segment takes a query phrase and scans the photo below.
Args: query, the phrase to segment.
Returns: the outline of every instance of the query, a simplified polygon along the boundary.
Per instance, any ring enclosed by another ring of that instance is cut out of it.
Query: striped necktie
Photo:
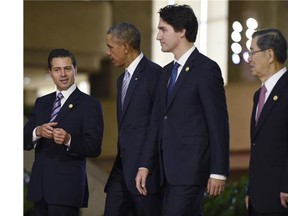
[[[53,122],[55,119],[61,108],[61,100],[63,97],[62,93],[60,92],[59,92],[54,103],[51,116],[50,122]]]
[[[128,70],[126,70],[125,73],[123,80],[122,86],[121,99],[122,108],[123,108],[124,102],[124,101],[128,87],[130,79],[130,74]]]

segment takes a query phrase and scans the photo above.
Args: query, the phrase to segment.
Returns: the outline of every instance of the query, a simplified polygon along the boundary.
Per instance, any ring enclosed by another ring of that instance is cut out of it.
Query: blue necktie
[[[169,84],[167,90],[167,94],[168,98],[170,97],[174,86],[176,82],[176,80],[178,68],[180,65],[179,63],[175,62],[174,67],[173,65],[172,72],[170,78]]]
[[[60,92],[59,92],[55,100],[52,111],[50,122],[53,122],[55,119],[61,108],[61,100],[63,97],[62,93]]]
[[[126,94],[129,84],[130,78],[130,74],[128,70],[126,70],[125,73],[123,80],[122,87],[121,95],[121,99],[122,109],[123,107],[124,101]]]

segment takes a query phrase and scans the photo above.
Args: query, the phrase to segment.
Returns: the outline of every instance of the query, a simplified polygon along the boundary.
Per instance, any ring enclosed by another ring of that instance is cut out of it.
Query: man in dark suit
[[[249,64],[251,68],[252,75],[258,78],[262,82],[261,90],[256,91],[254,98],[254,103],[251,120],[251,150],[249,170],[249,182],[247,194],[245,201],[250,216],[266,215],[273,216],[288,216],[288,76],[287,69],[284,65],[287,58],[287,41],[281,32],[276,29],[266,29],[253,32],[249,55]]]
[[[155,101],[155,96],[161,69],[161,67],[147,59],[140,50],[141,37],[137,28],[133,25],[129,23],[120,23],[110,28],[107,33],[106,40],[108,49],[107,54],[110,58],[116,67],[125,68],[125,72],[121,74],[117,81],[117,112],[118,132],[117,155],[111,172],[104,191],[107,193],[105,207],[105,216],[128,216],[128,214],[135,216],[157,216],[161,215],[161,203],[159,188],[159,170],[156,165],[153,170],[149,170],[150,174],[147,181],[147,185],[150,193],[146,196],[142,196],[137,190],[135,184],[135,177],[139,166],[140,160],[146,141],[153,105]],[[153,160],[158,164],[157,157]]]
[[[212,196],[218,196],[224,190],[225,182],[229,169],[229,136],[228,115],[226,105],[226,100],[220,68],[215,62],[200,53],[194,45],[196,38],[198,26],[197,19],[192,9],[186,5],[169,5],[159,10],[160,17],[157,38],[160,42],[163,52],[170,52],[174,54],[175,60],[164,67],[160,78],[156,101],[152,116],[153,126],[145,154],[141,166],[151,166],[151,156],[155,150],[155,139],[159,144],[161,173],[161,182],[164,187],[164,201],[163,216],[197,216],[201,214],[201,203],[206,187],[208,193]],[[146,191],[146,177],[148,173],[144,170],[139,170],[136,178],[138,190],[145,195]],[[173,67],[178,64],[178,69]]]
[[[100,154],[102,141],[103,129],[103,119],[101,105],[98,100],[80,91],[75,84],[75,79],[77,71],[77,67],[75,58],[68,50],[60,49],[55,49],[50,52],[48,59],[49,74],[56,86],[56,91],[37,99],[34,108],[28,121],[24,127],[24,150],[30,150],[35,149],[35,160],[33,164],[31,176],[28,189],[28,200],[35,202],[35,216],[75,216],[79,214],[79,207],[87,207],[88,201],[88,188],[86,172],[86,157],[96,157]],[[61,95],[58,100],[58,95]]]

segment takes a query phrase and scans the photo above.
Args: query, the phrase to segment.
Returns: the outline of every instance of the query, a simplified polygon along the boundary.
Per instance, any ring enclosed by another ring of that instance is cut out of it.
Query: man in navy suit
[[[161,183],[164,188],[164,201],[163,216],[195,216],[201,215],[201,203],[206,187],[208,193],[214,197],[220,195],[224,188],[226,178],[229,172],[229,132],[228,117],[224,87],[220,68],[215,62],[200,53],[194,45],[196,38],[198,26],[197,19],[192,9],[187,5],[169,5],[159,10],[160,17],[157,38],[160,42],[162,52],[173,52],[175,60],[164,67],[160,78],[156,101],[152,116],[152,127],[144,157],[140,166],[150,168],[152,155],[156,152],[155,141],[159,144],[161,175]],[[136,179],[137,187],[140,193],[147,194],[146,177],[149,176],[147,171],[143,169],[138,172]],[[174,71],[174,65],[179,66]],[[174,87],[169,86],[175,82]]]
[[[287,58],[287,41],[281,32],[276,29],[265,29],[253,32],[249,55],[249,64],[253,76],[257,77],[262,83],[261,88],[254,94],[254,104],[251,119],[251,151],[249,169],[249,182],[247,194],[245,201],[250,216],[259,216],[263,215],[272,216],[288,216],[288,76],[287,69],[284,65]]]
[[[79,215],[79,207],[87,207],[88,201],[88,186],[86,172],[86,157],[96,157],[100,154],[101,150],[103,131],[103,119],[101,105],[98,100],[80,91],[75,84],[77,69],[76,61],[72,53],[64,49],[55,49],[50,52],[48,59],[49,74],[56,86],[56,91],[37,99],[34,108],[28,121],[24,127],[24,150],[35,150],[35,158],[32,169],[28,190],[28,200],[35,202],[35,216],[75,216]],[[58,105],[55,109],[53,104],[56,98],[59,93],[63,94]],[[51,111],[61,109],[58,112]]]
[[[150,193],[146,196],[141,195],[136,189],[135,178],[138,168],[145,169],[139,167],[141,155],[142,155],[146,141],[153,105],[155,101],[155,96],[160,74],[161,67],[146,58],[140,49],[141,36],[137,28],[133,25],[129,23],[120,23],[110,28],[107,33],[106,40],[108,49],[107,54],[110,58],[116,67],[120,67],[126,70],[121,74],[117,81],[117,111],[118,133],[117,153],[115,161],[105,188],[105,192],[107,193],[105,207],[105,216],[126,216],[130,215],[137,216],[157,216],[161,215],[161,201],[159,185],[159,173],[157,157],[153,160],[156,164],[153,170],[149,170],[150,174],[147,180],[147,187]]]

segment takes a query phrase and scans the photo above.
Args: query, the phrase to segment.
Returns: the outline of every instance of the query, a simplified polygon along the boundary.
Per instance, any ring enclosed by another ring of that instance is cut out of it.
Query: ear
[[[267,56],[268,54],[268,61],[270,64],[274,62],[275,61],[276,61],[278,60],[274,58],[277,58],[275,57],[275,53],[274,53],[273,49],[268,49],[267,52],[268,50],[267,54],[268,52]]]
[[[186,31],[186,29],[181,29],[183,30],[179,31],[180,35],[181,38],[185,37]]]
[[[129,53],[130,47],[128,43],[123,43],[124,49],[124,53],[127,54]]]
[[[77,74],[78,69],[76,65],[75,70],[75,77]]]

